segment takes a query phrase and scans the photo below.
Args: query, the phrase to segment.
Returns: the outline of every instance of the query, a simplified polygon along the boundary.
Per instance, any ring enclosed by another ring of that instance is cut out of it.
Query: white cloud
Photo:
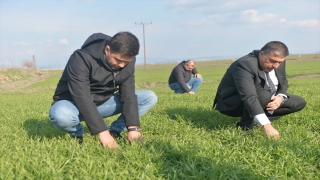
[[[294,26],[303,27],[318,27],[319,29],[320,25],[320,21],[316,19],[308,19],[310,20],[298,21],[293,21],[288,23],[292,25]]]
[[[237,12],[253,8],[257,8],[265,6],[269,4],[272,4],[275,0],[262,1],[260,0],[226,0],[222,1],[212,0],[164,0],[167,6],[174,9],[179,12],[199,12],[207,14],[228,13]]]
[[[52,40],[49,39],[43,42],[38,42],[37,45],[40,46],[52,46],[53,44],[52,45]]]
[[[31,49],[27,49],[23,50],[23,52],[30,55],[34,55],[35,54],[35,50]]]
[[[258,15],[258,11],[256,10],[246,10],[241,12],[241,19],[245,21],[248,21],[254,23],[262,23],[271,22],[280,21],[280,19],[278,15],[269,13],[261,15],[261,16]]]
[[[220,22],[224,22],[226,18],[220,15],[213,15],[205,17],[204,17],[200,19],[195,19],[187,21],[182,24],[186,25],[194,26],[205,25],[212,24]]]
[[[24,41],[20,41],[18,42],[14,42],[13,45],[16,46],[25,46],[30,45],[26,42]]]
[[[289,21],[285,18],[279,16],[279,15],[270,13],[259,15],[257,10],[249,10],[241,12],[241,20],[249,22],[253,24],[263,23],[268,26],[273,25],[284,28],[286,27],[288,28],[292,27],[305,28],[314,28],[319,30],[320,28],[320,21],[316,19],[301,20],[293,21]]]
[[[224,14],[207,16],[197,19],[188,20],[183,23],[184,25],[195,26],[202,26],[215,24],[216,25],[236,25],[234,24],[241,25],[247,25],[245,26],[252,25],[258,25],[261,27],[269,27],[286,28],[290,28],[294,27],[303,29],[310,31],[315,31],[320,30],[320,22],[318,19],[296,20],[297,21],[288,20],[284,17],[282,17],[278,14],[270,13],[266,13],[262,14],[257,10],[252,9],[239,12],[228,14]]]
[[[68,40],[65,38],[61,39],[59,41],[60,44],[65,45],[69,44]]]

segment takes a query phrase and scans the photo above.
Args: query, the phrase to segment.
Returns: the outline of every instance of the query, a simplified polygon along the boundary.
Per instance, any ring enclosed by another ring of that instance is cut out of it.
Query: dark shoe
[[[119,139],[118,140],[122,138],[122,135],[121,137],[120,132],[110,129],[109,132],[111,136],[115,139]]]
[[[80,145],[83,143],[83,136],[78,136],[70,135],[71,139],[76,139]]]

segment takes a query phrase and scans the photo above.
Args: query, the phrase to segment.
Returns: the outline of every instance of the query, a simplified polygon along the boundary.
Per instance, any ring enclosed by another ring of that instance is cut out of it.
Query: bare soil
[[[0,74],[0,92],[18,92],[25,87],[26,87],[38,82],[43,81],[49,76],[49,74],[45,72],[21,69],[15,69],[14,72],[10,72],[10,70],[6,69],[1,69]],[[16,73],[18,74],[13,74]]]

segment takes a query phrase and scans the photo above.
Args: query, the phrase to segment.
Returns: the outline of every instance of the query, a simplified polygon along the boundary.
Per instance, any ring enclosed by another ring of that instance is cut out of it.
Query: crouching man
[[[53,98],[53,103],[50,109],[49,116],[52,123],[55,127],[69,133],[72,138],[76,138],[82,144],[84,131],[80,122],[85,121],[92,135],[98,135],[101,143],[104,147],[112,148],[116,148],[117,144],[114,138],[121,138],[120,132],[128,130],[127,138],[129,141],[142,140],[139,117],[143,115],[155,105],[158,99],[155,93],[150,90],[135,90],[135,83],[134,68],[136,60],[135,56],[138,54],[140,45],[138,39],[134,35],[129,32],[120,32],[111,37],[101,33],[97,33],[90,36],[84,43],[80,49],[74,51],[69,60],[57,85]],[[120,113],[122,114],[108,127],[103,119]]]

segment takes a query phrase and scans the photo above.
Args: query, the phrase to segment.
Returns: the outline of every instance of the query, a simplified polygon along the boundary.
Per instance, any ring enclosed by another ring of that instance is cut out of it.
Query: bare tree
[[[34,70],[36,66],[35,65],[35,61],[31,60],[25,60],[22,62],[22,66],[27,68],[28,69],[33,69]]]
[[[22,66],[27,68],[28,69],[37,70],[36,65],[35,56],[34,55],[32,56],[33,60],[25,60],[22,62]]]

